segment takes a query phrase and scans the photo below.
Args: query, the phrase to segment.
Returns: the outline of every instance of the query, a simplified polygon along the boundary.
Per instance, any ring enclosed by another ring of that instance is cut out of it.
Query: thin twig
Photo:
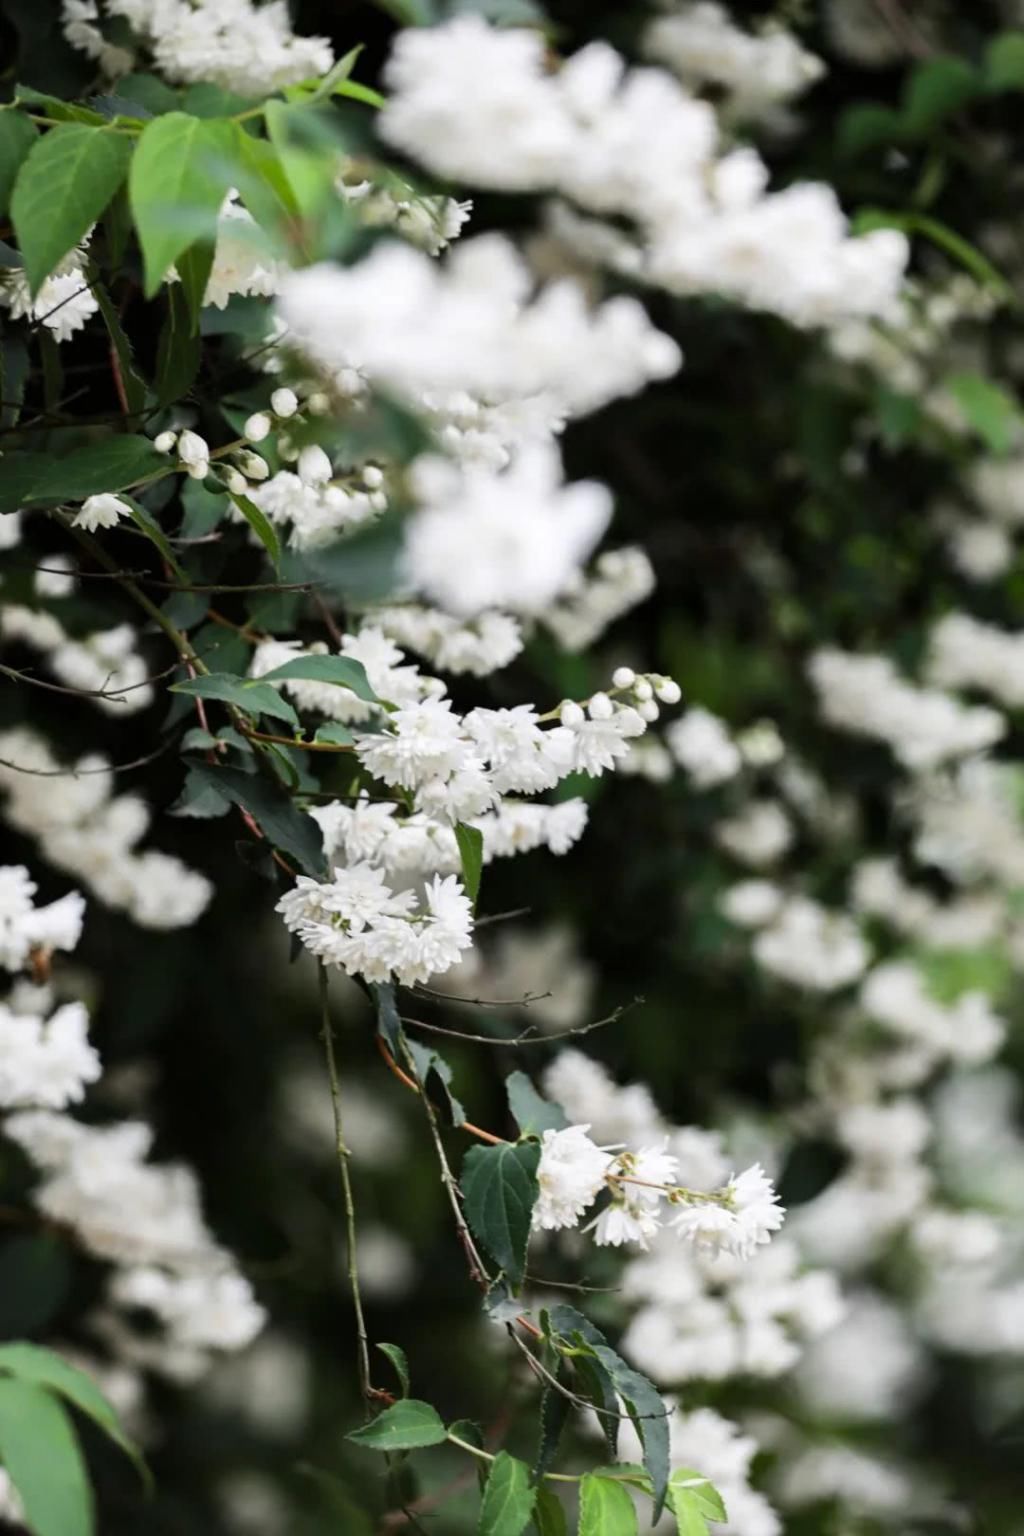
[[[322,962],[318,962],[318,974],[321,1005],[321,1024],[334,1118],[336,1152],[342,1186],[346,1220],[347,1268],[356,1321],[358,1367],[360,1388],[364,1404],[364,1413],[368,1411],[369,1399],[376,1394],[371,1381],[368,1340],[359,1281],[355,1206],[349,1165],[350,1153],[344,1137],[339,1084],[328,998],[327,970]]]
[[[644,998],[638,995],[630,1003],[620,1006],[604,1018],[560,1031],[552,1032],[540,1031],[536,1025],[530,1025],[519,1034],[507,1037],[477,1034],[453,1029],[402,1015],[402,1023],[436,1034],[475,1043],[516,1048],[525,1045],[582,1036],[616,1022],[636,1005],[644,1003]]]

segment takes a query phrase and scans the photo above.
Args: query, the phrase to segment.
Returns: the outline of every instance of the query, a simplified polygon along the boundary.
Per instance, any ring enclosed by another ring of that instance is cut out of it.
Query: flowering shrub
[[[1024,841],[1015,711],[1022,705],[1016,536],[1024,449],[1010,167],[1024,50],[1010,14],[846,0],[744,16],[705,0],[632,7],[386,0],[341,13],[317,0],[0,0],[9,69],[0,103],[0,710],[0,1039],[0,1518],[42,1536],[154,1531],[629,1536],[643,1526],[740,1536],[974,1525],[1002,1536],[1018,1530],[1009,1445],[1024,1403],[1023,1132],[1014,1095]]]

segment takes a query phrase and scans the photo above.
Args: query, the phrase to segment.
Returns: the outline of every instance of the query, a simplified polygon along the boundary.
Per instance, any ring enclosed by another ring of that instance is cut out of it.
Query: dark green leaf
[[[506,1080],[506,1091],[510,1110],[521,1132],[525,1135],[539,1134],[548,1129],[564,1129],[569,1123],[560,1106],[544,1099],[536,1090],[530,1079],[523,1072],[515,1071]]]
[[[334,684],[348,689],[367,702],[379,702],[378,697],[371,686],[362,663],[348,657],[313,654],[293,658],[263,675],[263,680],[304,679]]]
[[[351,729],[336,722],[329,722],[317,728],[314,741],[329,745],[348,746],[353,744],[354,738]]]
[[[166,315],[160,333],[157,351],[155,389],[158,406],[165,407],[182,399],[190,390],[199,372],[202,354],[202,338],[192,324],[187,297],[180,282],[168,287]]]
[[[49,1350],[27,1342],[0,1345],[0,1370],[23,1381],[28,1381],[57,1392],[90,1418],[132,1461],[145,1480],[149,1482],[149,1474],[140,1451],[123,1433],[115,1411],[89,1375],[71,1365],[59,1355]]]
[[[228,492],[232,501],[261,541],[276,569],[280,565],[281,553],[280,542],[275,528],[260,508],[246,495],[233,492]]]
[[[637,1516],[631,1496],[622,1482],[589,1473],[583,1478],[580,1489],[579,1536],[637,1536],[638,1527]]]
[[[19,169],[38,136],[38,131],[34,123],[23,113],[13,110],[0,111],[0,215],[6,215],[13,186]]]
[[[375,1006],[378,1033],[387,1045],[393,1056],[399,1056],[402,1050],[403,1034],[401,1021],[395,1001],[393,983],[372,983],[371,988]]]
[[[563,1430],[568,1420],[571,1404],[568,1396],[552,1387],[545,1386],[542,1393],[539,1412],[540,1424],[540,1438],[533,1471],[534,1480],[539,1480],[553,1465]],[[564,1368],[560,1367],[556,1379],[564,1386]]]
[[[92,1494],[78,1442],[68,1414],[57,1397],[36,1382],[8,1377],[0,1379],[0,1458],[25,1506],[27,1523],[34,1536],[92,1536],[94,1525]]]
[[[206,291],[215,256],[215,242],[212,238],[195,241],[178,259],[177,268],[180,280],[180,288],[186,303],[190,333],[194,335],[200,331],[200,319]]]
[[[235,707],[254,718],[261,714],[282,719],[298,728],[299,720],[292,707],[271,685],[260,682],[247,682],[243,679],[227,674],[211,673],[175,683],[170,691],[225,703]]]
[[[958,57],[935,55],[915,65],[909,78],[902,108],[901,119],[905,131],[916,137],[925,135],[976,95],[981,87],[981,80],[969,63]]]
[[[151,297],[164,280],[169,269],[195,241],[215,239],[219,209],[231,184],[231,166],[236,154],[238,125],[214,119],[206,121],[176,110],[151,121],[142,133],[132,163],[129,181],[131,205],[144,257],[146,295]]]
[[[479,1536],[521,1536],[530,1520],[536,1494],[530,1486],[529,1468],[523,1462],[503,1451],[498,1453],[490,1467],[484,1490],[478,1528]]]
[[[483,837],[481,829],[458,822],[454,829],[460,856],[463,882],[466,892],[475,907],[480,886],[483,863]]]
[[[563,1506],[551,1489],[541,1485],[536,1489],[536,1499],[533,1514],[534,1527],[538,1536],[567,1536],[567,1523]]]
[[[167,815],[200,819],[213,819],[228,813],[232,803],[204,776],[197,774],[195,768],[189,767],[181,793],[176,801],[168,807]],[[211,742],[217,739],[210,736]]]
[[[536,1143],[503,1143],[497,1146],[473,1147],[467,1153],[462,1166],[461,1184],[467,1220],[474,1234],[504,1271],[513,1289],[517,1289],[523,1278],[532,1212],[538,1193],[536,1174],[540,1151]]]
[[[394,1368],[400,1382],[403,1398],[408,1398],[410,1387],[410,1375],[407,1357],[405,1353],[399,1346],[389,1343],[379,1343],[375,1346],[388,1358]]]
[[[146,384],[136,371],[130,343],[123,328],[117,311],[105,287],[99,280],[94,269],[90,268],[90,279],[93,285],[93,293],[98,303],[117,361],[126,402],[130,412],[137,414],[144,409],[146,396]]]
[[[125,177],[131,157],[132,141],[128,135],[108,128],[96,128],[78,124],[60,124],[36,141],[19,169],[11,196],[11,215],[33,294],[97,221]]]
[[[465,1112],[460,1102],[451,1091],[452,1070],[436,1050],[421,1045],[410,1039],[406,1039],[406,1048],[414,1066],[418,1080],[432,1102],[439,1102],[450,1124],[460,1127],[465,1121]]]
[[[307,874],[322,879],[326,871],[320,829],[313,819],[296,808],[284,790],[256,774],[249,774],[237,767],[193,764],[193,773],[206,780],[218,791],[251,815],[272,845],[296,860]]]
[[[426,1402],[412,1399],[403,1399],[385,1410],[368,1424],[349,1433],[346,1438],[356,1444],[381,1452],[394,1452],[442,1444],[446,1438],[445,1427],[435,1408]]]
[[[148,510],[140,502],[125,494],[122,499],[129,509],[133,521],[155,546],[177,580],[184,584],[188,584],[188,576],[179,563],[163,531]],[[205,595],[202,595],[202,610],[204,614],[208,604]]]

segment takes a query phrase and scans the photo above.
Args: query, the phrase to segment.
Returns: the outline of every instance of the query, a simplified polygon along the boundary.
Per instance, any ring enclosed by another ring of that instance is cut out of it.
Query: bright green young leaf
[[[0,215],[7,215],[11,192],[19,169],[38,137],[38,130],[29,117],[19,111],[7,110],[0,113]]]
[[[322,879],[326,871],[321,832],[313,818],[298,809],[284,789],[262,777],[230,766],[193,763],[190,769],[200,783],[203,779],[218,792],[251,816],[272,846],[297,862],[305,873]]]
[[[461,1185],[466,1216],[473,1233],[501,1267],[513,1288],[517,1290],[523,1279],[532,1212],[538,1193],[536,1173],[540,1152],[538,1144],[525,1142],[473,1147],[468,1151],[462,1165]]]
[[[530,1520],[535,1500],[535,1491],[530,1486],[530,1473],[526,1464],[505,1452],[500,1452],[491,1464],[484,1489],[478,1528],[479,1536],[521,1536]]]
[[[314,737],[315,742],[328,745],[349,746],[353,745],[354,739],[352,731],[347,727],[338,722],[329,722],[319,726]]]
[[[669,1501],[677,1512],[680,1501],[687,1501],[698,1510],[705,1521],[723,1522],[728,1518],[726,1508],[719,1492],[701,1473],[689,1468],[677,1468],[671,1474],[669,1488]]]
[[[594,1474],[583,1477],[581,1485],[578,1536],[637,1536],[638,1528],[637,1516],[631,1496],[623,1483]]]
[[[14,91],[14,98],[18,103],[35,107],[45,116],[63,123],[68,122],[80,123],[92,126],[104,126],[106,120],[101,112],[76,102],[68,101],[26,85],[17,84]]]
[[[994,92],[1024,89],[1024,32],[1008,32],[993,39],[985,51],[984,74],[986,88]]]
[[[548,1129],[560,1130],[566,1127],[569,1121],[559,1106],[546,1100],[538,1093],[530,1079],[523,1072],[515,1071],[506,1080],[506,1092],[510,1110],[521,1132],[525,1135],[539,1134]]]
[[[0,1378],[0,1459],[25,1507],[28,1529],[36,1536],[92,1536],[94,1525],[92,1494],[77,1437],[68,1414],[58,1398],[37,1382],[10,1377]]]
[[[542,1484],[537,1488],[533,1517],[533,1525],[537,1536],[567,1536],[567,1523],[564,1509],[556,1494],[550,1488]]]
[[[279,568],[281,557],[281,548],[276,529],[263,512],[249,497],[243,494],[229,491],[229,495],[236,508],[241,513],[262,543],[275,568]]]
[[[232,183],[231,168],[237,157],[238,125],[218,119],[201,119],[175,110],[148,123],[141,136],[131,166],[128,191],[144,259],[146,295],[152,296],[165,278],[168,270],[195,241],[214,239],[221,202]]]
[[[445,1427],[435,1408],[427,1402],[411,1399],[403,1399],[385,1410],[368,1424],[349,1433],[346,1438],[353,1443],[381,1452],[394,1452],[438,1445],[446,1440]]]
[[[1002,386],[979,374],[966,372],[956,375],[946,380],[946,386],[970,424],[994,454],[1002,456],[1008,452],[1016,431],[1021,424],[1021,413],[1016,403]]]
[[[376,1348],[387,1357],[394,1368],[400,1382],[403,1398],[408,1398],[410,1387],[410,1375],[407,1357],[405,1353],[399,1346],[389,1343],[377,1343]]]
[[[271,685],[261,682],[247,682],[241,678],[226,674],[211,673],[184,680],[171,686],[171,691],[229,704],[253,717],[262,714],[281,719],[298,728],[299,721],[294,709]]]
[[[145,1481],[149,1482],[149,1474],[140,1451],[123,1433],[115,1411],[89,1375],[72,1366],[58,1354],[27,1341],[0,1345],[0,1371],[59,1393],[94,1422],[132,1461]]]
[[[463,881],[467,895],[475,907],[479,891],[483,865],[483,836],[480,829],[463,823],[457,823],[454,829],[460,857]]]
[[[132,139],[114,129],[62,123],[37,140],[20,166],[11,196],[11,216],[33,294],[100,217],[123,180],[131,160]]]
[[[363,664],[349,657],[313,654],[295,657],[263,675],[263,682],[290,679],[302,679],[334,684],[348,689],[367,702],[379,702],[378,697],[369,682]]]

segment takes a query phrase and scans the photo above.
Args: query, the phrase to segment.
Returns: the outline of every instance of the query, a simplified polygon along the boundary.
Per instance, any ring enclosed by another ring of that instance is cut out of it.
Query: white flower
[[[501,474],[470,466],[463,469],[436,459],[421,460],[413,469],[413,487],[418,506],[408,526],[404,560],[409,583],[446,611],[464,617],[493,607],[530,615],[543,611],[570,583],[604,531],[611,516],[611,497],[604,487],[589,481],[563,486],[558,456],[554,449],[537,447],[523,451]]]
[[[608,1153],[595,1145],[586,1134],[590,1126],[579,1125],[560,1130],[546,1130],[543,1135],[540,1161],[537,1172],[539,1195],[533,1211],[532,1224],[534,1229],[550,1230],[574,1227],[605,1185],[605,1176],[613,1160]]]
[[[447,775],[463,766],[470,754],[459,717],[452,712],[450,700],[426,699],[421,702],[393,711],[388,718],[389,728],[373,735],[361,735],[355,740],[359,759],[372,774],[386,783],[413,790],[429,779]]]
[[[672,1220],[672,1224],[680,1234],[711,1253],[724,1252],[749,1260],[758,1247],[768,1242],[772,1233],[781,1227],[785,1215],[771,1182],[757,1163],[730,1180],[721,1194],[722,1204],[710,1198],[683,1205]]]
[[[742,766],[742,757],[721,720],[703,708],[691,708],[666,731],[666,740],[670,750],[698,788],[710,788],[734,778]]]
[[[92,532],[99,528],[106,528],[115,526],[121,518],[131,516],[130,507],[121,499],[114,494],[102,493],[88,497],[76,513],[72,521],[73,526]]]

